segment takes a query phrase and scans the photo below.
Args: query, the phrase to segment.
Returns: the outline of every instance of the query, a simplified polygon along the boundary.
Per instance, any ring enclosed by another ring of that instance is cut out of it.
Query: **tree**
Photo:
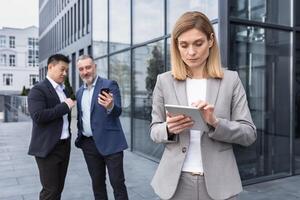
[[[146,88],[150,96],[151,95],[152,95],[156,82],[157,78],[157,75],[163,72],[164,72],[164,62],[162,54],[160,50],[157,46],[154,46],[153,50],[152,51],[152,59],[151,57],[148,61],[147,73],[146,82]]]
[[[68,76],[66,76],[64,82],[65,87],[68,92],[69,92],[70,96],[70,97],[72,100],[76,100],[76,97],[73,90],[72,86],[70,84]]]
[[[128,64],[124,60],[116,58],[112,59],[111,58],[110,68],[113,73],[110,74],[110,79],[117,81],[120,88],[120,92],[122,101],[123,114],[128,113],[127,110],[130,109],[130,89],[131,91],[130,84],[131,86],[130,77],[130,69]]]
[[[25,87],[26,86],[23,86],[22,91],[20,95],[23,96],[27,96],[29,93],[30,89]]]

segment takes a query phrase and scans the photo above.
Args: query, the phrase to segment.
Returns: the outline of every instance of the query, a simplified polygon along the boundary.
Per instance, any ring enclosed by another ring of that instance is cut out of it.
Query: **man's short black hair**
[[[68,64],[70,63],[70,61],[68,57],[62,54],[53,54],[55,55],[51,55],[48,59],[47,63],[47,67],[50,63],[54,63],[54,62],[56,63],[60,61],[62,61]]]

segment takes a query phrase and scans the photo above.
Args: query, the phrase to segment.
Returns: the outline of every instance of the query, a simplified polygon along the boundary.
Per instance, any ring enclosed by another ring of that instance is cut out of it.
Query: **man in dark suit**
[[[28,97],[28,105],[33,124],[31,141],[28,154],[35,156],[39,171],[40,179],[42,185],[42,189],[40,193],[40,200],[59,200],[64,186],[65,176],[66,176],[70,153],[70,139],[71,135],[70,128],[70,122],[71,118],[70,113],[76,102],[69,98],[69,92],[65,90],[63,83],[66,76],[67,77],[69,60],[66,56],[60,54],[56,54],[49,57],[47,64],[48,68],[46,79],[34,86],[31,90]]]
[[[128,147],[121,125],[119,118],[122,112],[121,105],[121,99],[118,84],[114,81],[105,79],[97,76],[96,73],[96,65],[91,56],[83,55],[78,58],[77,62],[77,66],[80,76],[84,83],[80,88],[76,95],[78,112],[78,137],[75,144],[78,147],[82,149],[92,181],[93,189],[95,200],[108,200],[105,181],[106,179],[106,166],[108,170],[110,182],[114,191],[114,196],[116,200],[127,200],[128,198],[123,169],[123,151]],[[105,91],[102,90],[106,87]]]

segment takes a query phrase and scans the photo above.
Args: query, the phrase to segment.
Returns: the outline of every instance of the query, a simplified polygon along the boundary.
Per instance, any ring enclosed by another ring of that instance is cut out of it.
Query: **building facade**
[[[78,88],[81,83],[78,74],[76,74],[75,62],[77,57],[83,54],[92,54],[91,49],[91,0],[39,0],[39,28],[40,50],[40,75],[41,79],[45,78],[47,70],[47,60],[49,56],[55,53],[62,53],[68,56],[71,61],[71,66],[69,72],[70,81],[74,88]]]
[[[296,12],[300,5],[296,0],[279,1],[231,0],[113,0],[62,0],[57,4],[63,4],[63,10],[59,11],[62,5],[55,9],[46,9],[45,5],[57,2],[52,0],[40,1],[40,14],[48,12],[60,12],[40,32],[41,39],[51,32],[56,23],[60,24],[53,30],[54,34],[47,39],[41,45],[45,52],[43,59],[47,58],[49,52],[60,52],[68,54],[72,60],[72,69],[69,76],[75,77],[73,84],[77,89],[80,84],[78,74],[73,67],[80,50],[93,55],[98,66],[99,75],[116,80],[119,84],[121,90],[123,111],[121,119],[126,135],[131,150],[156,161],[160,158],[163,149],[162,145],[154,144],[149,137],[149,127],[151,119],[151,109],[152,93],[155,83],[157,74],[161,73],[170,69],[170,33],[177,18],[186,11],[197,10],[205,13],[211,20],[217,34],[217,38],[220,46],[223,66],[229,69],[238,71],[246,91],[253,119],[258,131],[258,138],[255,144],[247,148],[235,145],[234,148],[239,168],[244,184],[252,183],[296,174],[300,173],[300,51],[300,14]],[[65,30],[73,31],[73,42],[68,45],[64,46]],[[53,51],[49,51],[49,45],[43,45],[56,40],[56,47]],[[74,40],[79,35],[87,40],[83,44],[80,39]],[[77,13],[84,13],[81,17]]]
[[[0,93],[5,94],[20,94],[23,88],[23,87],[30,88],[37,82],[39,81],[39,55],[38,32],[38,28],[34,26],[22,29],[3,27],[0,31]]]

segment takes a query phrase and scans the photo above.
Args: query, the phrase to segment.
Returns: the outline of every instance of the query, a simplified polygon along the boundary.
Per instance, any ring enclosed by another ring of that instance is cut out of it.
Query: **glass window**
[[[9,55],[9,66],[16,66],[16,61],[15,60],[16,56],[14,55]]]
[[[220,24],[216,23],[214,25],[213,23],[213,28],[216,35],[217,42],[220,49],[219,35],[219,25]]]
[[[0,47],[5,48],[6,46],[6,36],[4,35],[0,35]]]
[[[82,19],[81,18],[82,21],[82,36],[84,36],[85,32],[85,2],[86,1],[82,0],[82,4],[81,2],[82,8],[82,13],[81,11]]]
[[[298,10],[300,6],[300,1],[295,0],[294,3],[294,10],[295,22],[295,26],[300,26],[300,12]]]
[[[300,172],[300,126],[300,48],[296,48],[295,57],[295,79],[294,83],[295,87],[295,104],[294,108],[295,118],[295,126],[294,130],[295,134],[294,133],[295,140],[294,145],[295,143],[295,165],[296,173],[299,174]],[[300,47],[300,35],[299,31],[296,35],[295,44],[296,47]]]
[[[133,122],[133,143],[132,145],[135,151],[138,151],[149,156],[160,158],[162,151],[162,145],[158,145],[153,143],[149,138],[149,126],[151,121],[152,101],[152,94],[156,81],[157,75],[165,71],[164,62],[164,51],[163,46],[164,42],[162,40],[161,42],[153,43],[134,49],[133,54],[133,93]]]
[[[108,78],[108,72],[107,57],[106,57],[99,59],[95,60],[95,62],[97,66],[96,65],[97,69],[97,73],[100,77],[107,78]]]
[[[169,71],[171,70],[171,61],[170,52],[171,40],[169,37],[166,42],[167,42],[166,57],[167,61],[166,59],[166,70]]]
[[[188,11],[196,11],[194,10],[200,11],[207,15],[210,20],[212,20],[218,18],[218,0],[200,0],[202,1],[188,0],[183,1],[181,0],[167,0],[167,32],[170,34],[176,21],[182,14]]]
[[[38,82],[39,80],[39,75],[37,75],[33,74],[35,75],[31,74],[29,76],[29,80],[30,86],[32,86]]]
[[[11,86],[13,83],[13,74],[3,74],[3,85],[7,86]]]
[[[32,37],[28,38],[28,66],[30,66],[37,67],[39,62],[39,56],[38,39],[36,38],[30,38]]]
[[[74,38],[73,38],[75,42],[77,39],[77,14],[78,16],[77,11],[77,6],[78,5],[74,4],[74,28],[73,33],[74,31]]]
[[[130,0],[111,0],[110,3],[110,12],[109,35],[110,42],[109,45],[109,51],[112,52],[120,50],[126,48],[130,46]]]
[[[146,0],[133,0],[133,43],[139,43],[147,41],[164,35],[164,1],[158,0],[154,0],[150,1]]]
[[[95,0],[97,1],[93,1],[93,5],[92,7],[93,11],[92,13],[93,15],[92,20],[93,26],[92,32],[93,30],[92,36],[93,34],[93,57],[96,58],[107,54],[107,49],[108,33],[107,29],[108,27],[107,20],[108,22],[107,15],[108,6],[107,4],[107,0]]]
[[[73,14],[73,7],[71,7],[70,18],[70,27],[71,25],[70,29],[71,43],[73,43],[73,33],[74,35],[73,31],[74,33],[73,28],[73,17],[74,19]],[[57,36],[57,31],[56,34]]]
[[[281,1],[283,0],[274,0],[270,1],[264,0],[233,0],[230,9],[231,16],[237,17],[243,19],[252,20],[254,21],[265,22],[284,25],[291,25],[291,0]]]
[[[81,7],[80,0],[78,0],[77,3],[78,8],[78,12],[76,13],[78,13],[77,18],[78,28],[77,26],[78,30],[77,29],[78,32],[78,40],[81,36],[81,31],[80,33],[81,27],[81,16],[82,18]],[[98,1],[93,1],[96,2]]]
[[[9,44],[10,48],[15,48],[15,37],[13,36],[9,36]]]
[[[0,65],[2,66],[6,66],[6,61],[7,63],[6,58],[6,54],[1,54],[0,57]]]
[[[251,112],[253,120],[257,128],[257,133],[258,137],[255,144],[246,148],[235,146],[235,151],[242,179],[248,179],[257,177],[290,172],[290,103],[290,87],[291,47],[291,33],[287,32],[250,26],[232,25],[231,31],[230,62],[230,66],[234,69],[238,71],[247,94],[248,102]]]
[[[90,31],[90,1],[92,0],[87,0],[86,3],[87,3],[86,7],[87,7],[86,12],[87,16],[86,19],[87,27],[86,25],[87,29],[86,27],[86,33],[89,33]]]
[[[130,142],[131,140],[131,86],[131,78],[130,57],[130,51],[125,52],[114,55],[110,57],[110,73],[109,75],[110,79],[117,81],[118,85],[119,85],[122,102],[122,114],[120,118],[124,132],[125,132],[126,139],[129,145],[131,146]]]

